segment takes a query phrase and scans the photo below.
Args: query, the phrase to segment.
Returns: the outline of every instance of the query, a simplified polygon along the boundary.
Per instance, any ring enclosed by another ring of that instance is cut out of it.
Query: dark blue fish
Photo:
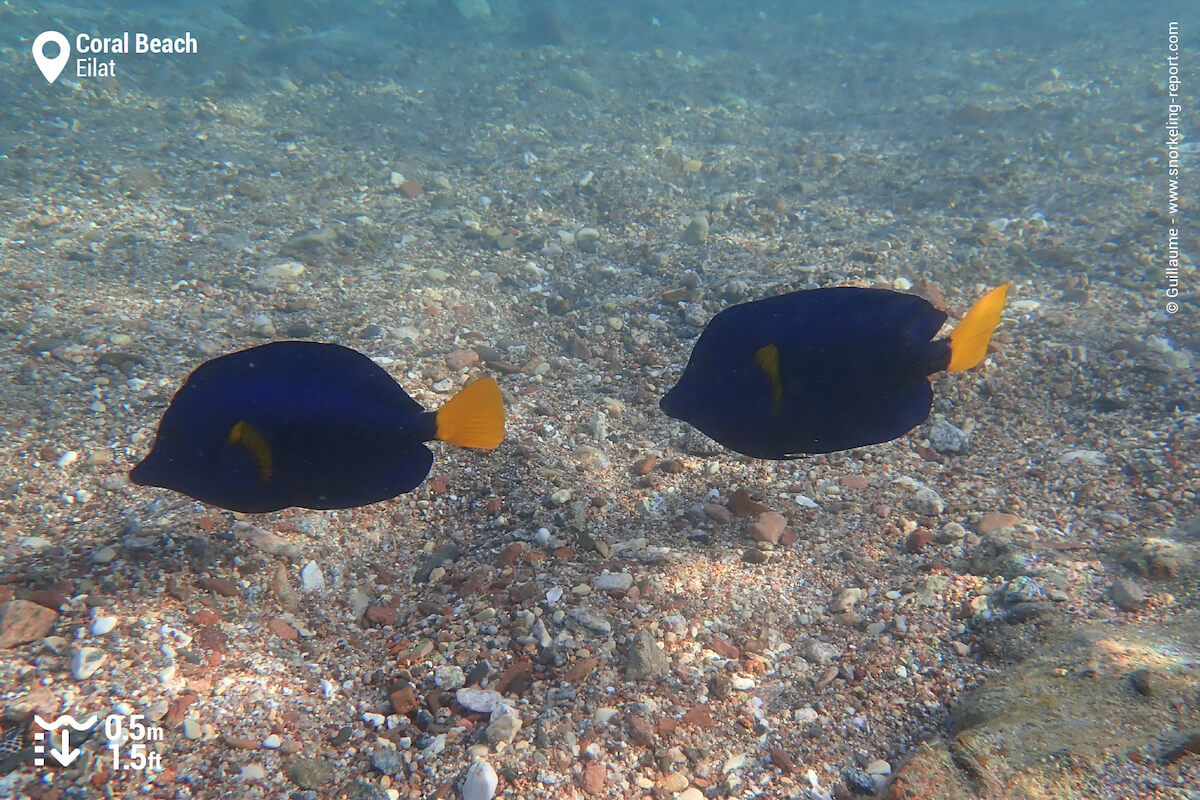
[[[982,297],[947,339],[931,341],[946,319],[946,314],[918,296],[880,289],[841,287],[801,291],[729,307],[715,316],[703,331],[678,382],[659,402],[665,414],[685,421],[728,448],[756,458],[777,459],[842,450],[896,439],[927,419],[933,395],[928,376],[939,371],[970,369],[982,360],[1001,313],[1009,283]]]
[[[207,503],[240,512],[267,512],[291,506],[326,509],[368,505],[412,490],[426,479],[434,454],[422,443],[435,439],[482,449],[493,449],[503,439],[505,415],[499,389],[491,377],[475,381],[435,412],[429,412],[409,396],[389,374],[363,354],[334,344],[291,341],[267,344],[216,358],[197,367],[177,393],[161,419],[152,451],[129,473],[133,483],[169,488]]]

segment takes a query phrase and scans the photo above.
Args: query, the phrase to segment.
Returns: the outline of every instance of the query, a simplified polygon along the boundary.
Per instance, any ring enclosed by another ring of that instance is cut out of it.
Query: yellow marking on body
[[[771,385],[772,397],[772,416],[776,416],[780,409],[783,391],[780,367],[780,357],[778,347],[772,343],[758,349],[754,355],[754,362],[764,374]]]
[[[243,420],[236,423],[231,429],[227,438],[227,443],[239,445],[246,449],[255,460],[259,470],[260,480],[265,483],[273,476],[273,460],[270,447],[260,432],[251,424]]]

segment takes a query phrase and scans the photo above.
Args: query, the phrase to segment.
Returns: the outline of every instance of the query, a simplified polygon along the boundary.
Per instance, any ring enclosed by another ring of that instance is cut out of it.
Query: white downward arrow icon
[[[69,735],[70,731],[70,727],[64,727],[61,734],[62,740],[61,745],[61,749],[51,748],[49,754],[64,767],[72,763],[81,753],[81,749],[77,748],[74,749],[70,748]]]

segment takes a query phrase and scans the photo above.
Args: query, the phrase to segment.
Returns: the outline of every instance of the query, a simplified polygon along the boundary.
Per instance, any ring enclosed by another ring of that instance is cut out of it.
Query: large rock
[[[1092,795],[1088,787],[1120,783],[1119,772],[1134,752],[1147,760],[1170,758],[1174,751],[1164,741],[1164,732],[1200,730],[1200,708],[1189,702],[1153,702],[1131,685],[1131,673],[1143,668],[1154,671],[1154,697],[1195,698],[1200,692],[1200,667],[1189,657],[1200,634],[1200,617],[1182,614],[1155,623],[1101,624],[1075,631],[1063,625],[1048,630],[1046,640],[1023,661],[1009,666],[962,699],[952,714],[947,738],[922,743],[910,752],[882,796],[890,800],[1054,800]],[[1111,777],[1095,774],[1107,769],[1115,770]],[[1030,652],[1026,643],[1015,650]]]
[[[1196,561],[1195,547],[1183,544],[1168,538],[1145,537],[1127,543],[1121,547],[1118,554],[1123,565],[1142,577],[1154,580],[1167,581],[1182,577],[1189,577],[1194,570]]]
[[[8,648],[43,638],[51,633],[58,615],[56,611],[36,603],[23,600],[12,600],[0,605],[0,648]]]

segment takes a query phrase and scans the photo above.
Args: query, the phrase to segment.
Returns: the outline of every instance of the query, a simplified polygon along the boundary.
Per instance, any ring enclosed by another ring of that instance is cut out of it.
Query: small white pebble
[[[94,620],[91,627],[91,634],[98,636],[102,636],[112,631],[116,626],[118,621],[116,617],[108,616],[106,617],[99,617]]]
[[[190,717],[184,720],[182,728],[184,737],[191,740],[199,739],[202,735],[202,728],[196,719]]]
[[[264,766],[259,763],[246,764],[241,769],[241,778],[248,781],[260,781],[266,779],[266,771]]]
[[[277,734],[270,734],[262,741],[262,746],[267,749],[278,749],[282,743],[281,737]]]

